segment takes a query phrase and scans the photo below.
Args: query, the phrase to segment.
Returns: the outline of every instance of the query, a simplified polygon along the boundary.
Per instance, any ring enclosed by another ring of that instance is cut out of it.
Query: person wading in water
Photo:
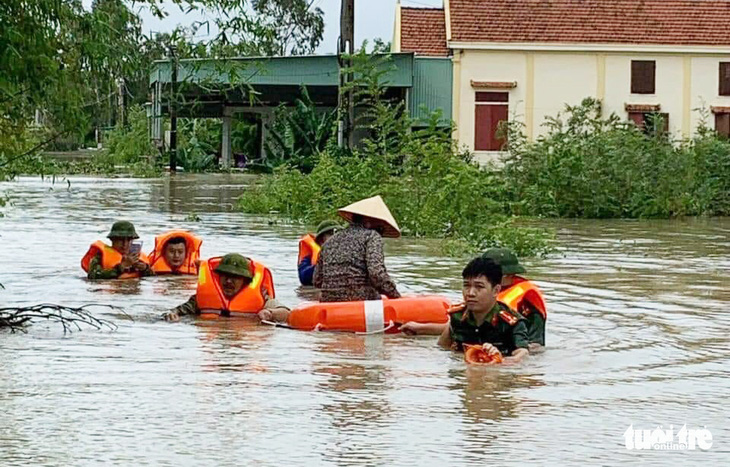
[[[382,237],[399,238],[400,230],[395,220],[380,196],[375,196],[352,204],[339,210],[338,214],[350,223],[347,228],[336,233],[323,245],[314,273],[313,285],[321,290],[320,300],[324,302],[378,300],[384,295],[390,298],[397,298],[401,296],[385,268]]]

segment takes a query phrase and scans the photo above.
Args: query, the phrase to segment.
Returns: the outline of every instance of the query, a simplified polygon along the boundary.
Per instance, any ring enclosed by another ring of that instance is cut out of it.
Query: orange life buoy
[[[476,345],[464,344],[464,357],[466,362],[470,364],[481,365],[490,365],[503,363],[503,358],[500,352],[494,355],[490,355],[483,349],[482,345]]]
[[[202,244],[202,240],[191,233],[183,230],[174,230],[155,237],[155,242],[154,249],[150,254],[150,265],[155,274],[167,274],[175,272],[181,274],[194,275],[198,273],[198,268],[196,264],[199,260],[200,256],[200,249]],[[179,237],[184,238],[186,247],[186,257],[184,262],[178,269],[174,271],[167,262],[164,255],[164,251],[167,244],[171,239]]]
[[[345,302],[320,302],[303,304],[291,311],[288,318],[288,325],[296,329],[310,331],[315,329],[333,331],[366,332],[377,332],[398,333],[397,325],[412,321],[423,323],[445,323],[449,320],[447,313],[451,303],[443,296],[427,295],[378,300]]]
[[[527,301],[535,307],[545,320],[547,318],[547,314],[544,296],[536,285],[532,282],[517,275],[515,284],[499,293],[498,297],[498,301],[502,302],[514,310],[520,312],[520,306],[523,301]]]
[[[251,271],[254,276],[249,285],[245,287],[232,299],[226,299],[221,289],[220,276],[214,271],[222,258],[216,257],[200,263],[196,300],[198,307],[201,311],[201,318],[214,319],[222,315],[249,315],[257,313],[265,306],[265,299],[261,288],[266,290],[269,298],[275,298],[275,292],[271,273],[267,267],[262,264],[249,259]]]
[[[299,247],[298,264],[306,257],[311,257],[311,264],[316,266],[321,249],[321,248],[316,242],[312,234],[307,234],[300,239],[299,243]]]
[[[84,271],[88,273],[91,261],[97,254],[101,254],[102,266],[103,269],[112,269],[122,262],[123,258],[122,254],[110,246],[100,241],[95,241],[81,260],[81,266]],[[140,277],[142,273],[136,272],[125,272],[118,277],[119,279],[136,278]],[[146,254],[140,253],[139,258],[142,262],[149,264],[149,259]]]

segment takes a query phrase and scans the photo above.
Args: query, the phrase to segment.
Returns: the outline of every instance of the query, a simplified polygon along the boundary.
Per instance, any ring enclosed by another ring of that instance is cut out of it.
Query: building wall
[[[718,69],[720,61],[730,61],[730,55],[710,54],[654,53],[640,53],[523,51],[454,50],[454,96],[453,113],[457,128],[456,137],[461,145],[473,150],[474,146],[475,92],[480,91],[506,91],[502,89],[474,89],[471,81],[502,82],[515,81],[517,86],[509,90],[509,116],[524,122],[527,136],[532,139],[547,131],[543,124],[547,116],[554,116],[565,108],[565,104],[575,105],[588,96],[602,99],[604,116],[612,112],[627,120],[626,104],[661,104],[661,112],[669,113],[669,130],[675,137],[690,136],[699,123],[700,113],[694,110],[700,107],[730,106],[730,97],[718,95]],[[631,94],[631,60],[656,60],[656,94]],[[497,158],[500,153],[476,152],[477,159],[484,161]],[[708,124],[714,126],[714,118],[710,114]]]
[[[691,62],[691,85],[692,90],[690,98],[691,109],[705,108],[709,113],[709,107],[712,106],[730,107],[730,96],[719,96],[719,81],[718,62],[730,62],[730,54],[722,56],[700,57],[692,57]],[[696,129],[700,122],[701,113],[696,111],[692,111],[691,116],[691,128]],[[707,124],[714,129],[714,116],[709,114]]]
[[[517,86],[509,91],[509,116],[524,120],[526,109],[532,107],[526,105],[528,87],[527,78],[527,54],[523,52],[505,52],[473,51],[469,50],[455,56],[454,83],[454,120],[456,124],[456,137],[461,145],[473,151],[475,138],[475,91],[492,91],[488,89],[476,89],[472,87],[471,81],[490,81],[517,82]],[[484,159],[495,155],[490,153],[476,153],[477,159]]]
[[[431,112],[438,110],[442,111],[442,122],[445,127],[452,121],[452,80],[453,68],[450,58],[415,57],[413,68],[413,87],[409,90],[408,103],[411,117],[428,122]]]

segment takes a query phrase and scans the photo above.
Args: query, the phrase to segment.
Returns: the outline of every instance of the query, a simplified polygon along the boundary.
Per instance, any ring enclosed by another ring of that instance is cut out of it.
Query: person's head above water
[[[171,269],[178,269],[183,265],[187,256],[187,247],[185,238],[181,237],[174,237],[167,242],[164,248],[164,258]]]
[[[338,223],[332,220],[325,220],[320,222],[316,230],[315,237],[315,241],[318,245],[322,246],[340,227]]]
[[[248,259],[241,255],[236,253],[225,254],[215,269],[215,272],[219,275],[222,292],[227,299],[231,299],[252,281],[253,275],[250,270],[250,263]]]
[[[139,238],[133,224],[128,221],[118,221],[113,224],[107,237],[111,240],[113,248],[119,252],[125,255],[129,253],[132,241],[135,239]]]
[[[358,201],[338,210],[338,214],[352,224],[359,225],[369,229],[377,230],[382,236],[387,237],[396,238],[400,237],[400,230],[396,222],[380,195]]]
[[[463,297],[467,310],[473,313],[482,313],[490,311],[494,306],[497,300],[498,295],[501,290],[502,272],[501,266],[492,260],[481,256],[471,260],[464,269],[462,273],[463,283],[462,291]]]
[[[501,266],[503,275],[502,285],[504,286],[512,284],[515,276],[526,272],[526,269],[520,264],[518,259],[514,252],[506,248],[490,248],[480,256],[487,259],[490,259]]]

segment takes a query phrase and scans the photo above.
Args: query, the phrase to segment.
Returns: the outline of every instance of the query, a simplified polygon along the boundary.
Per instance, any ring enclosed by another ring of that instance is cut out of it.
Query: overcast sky
[[[387,41],[391,41],[393,36],[395,6],[397,0],[355,0],[355,42],[359,45],[365,39],[370,40],[379,37]],[[203,16],[195,12],[187,15],[170,2],[166,2],[165,7],[170,16],[162,20],[157,19],[147,11],[141,11],[139,15],[143,18],[145,34],[153,31],[168,32],[172,30],[179,24],[190,26],[193,22],[202,20]],[[314,4],[324,11],[325,28],[323,40],[317,52],[322,53],[335,53],[339,27],[340,0],[314,0]],[[442,7],[442,0],[401,0],[402,6],[424,7],[429,6]],[[202,40],[206,40],[205,31],[196,37]],[[91,2],[87,0],[83,3]]]

